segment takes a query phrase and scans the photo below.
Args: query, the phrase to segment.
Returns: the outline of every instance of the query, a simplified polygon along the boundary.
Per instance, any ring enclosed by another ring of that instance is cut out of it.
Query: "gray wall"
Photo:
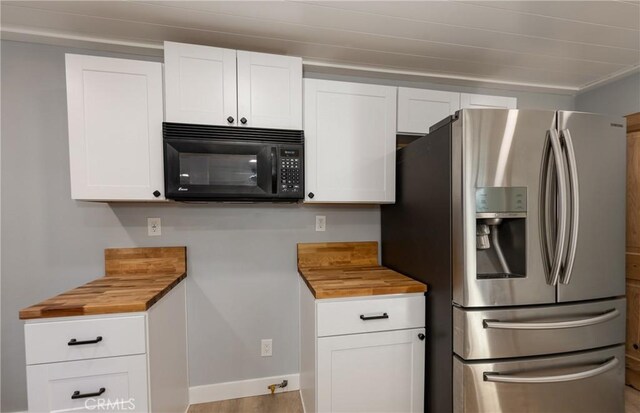
[[[614,115],[623,116],[638,112],[640,112],[640,71],[595,89],[576,95],[576,110],[588,112],[602,113]]]
[[[2,130],[1,154],[2,222],[2,402],[1,411],[26,410],[25,363],[22,322],[17,319],[19,309],[103,275],[103,249],[109,247],[186,245],[188,249],[188,323],[191,386],[298,372],[298,289],[295,256],[295,243],[334,240],[379,240],[379,207],[313,207],[298,205],[178,205],[112,204],[77,202],[70,199],[64,65],[65,48],[14,42],[2,42]],[[162,237],[146,237],[146,217],[162,217]],[[273,358],[261,358],[260,338],[273,338]],[[315,214],[327,215],[327,231],[321,234],[315,230]]]
[[[64,52],[112,55],[108,53],[26,43],[3,41],[1,45],[1,174],[1,288],[2,411],[26,410],[25,363],[22,323],[17,319],[19,309],[103,275],[103,249],[110,247],[184,245],[188,247],[188,311],[190,382],[192,386],[298,372],[298,299],[295,247],[296,242],[359,240],[380,240],[379,208],[374,206],[230,205],[185,205],[113,204],[78,202],[70,200],[64,66]],[[521,107],[573,109],[573,99],[567,96],[454,87],[432,84],[332,76],[339,79],[517,96]],[[162,217],[162,236],[149,238],[146,234],[146,217]],[[273,358],[259,357],[260,338],[273,338]],[[327,232],[314,232],[315,214],[327,215]],[[330,77],[323,74],[306,73],[310,77]]]

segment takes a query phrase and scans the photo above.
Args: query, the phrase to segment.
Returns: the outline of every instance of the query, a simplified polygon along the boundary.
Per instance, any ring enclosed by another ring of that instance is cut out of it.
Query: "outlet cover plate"
[[[272,355],[272,339],[262,339],[261,342],[261,356],[264,357],[271,357]]]
[[[148,236],[160,236],[161,234],[161,219],[159,218],[147,218],[148,228]]]

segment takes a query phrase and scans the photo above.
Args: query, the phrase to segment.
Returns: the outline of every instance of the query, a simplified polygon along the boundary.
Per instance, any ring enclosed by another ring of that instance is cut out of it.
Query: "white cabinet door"
[[[304,89],[305,175],[306,202],[379,203],[395,203],[396,94],[396,87],[309,79],[304,79]]]
[[[445,118],[460,109],[460,94],[453,92],[431,90],[399,87],[398,92],[398,133],[425,134],[429,132],[429,127]]]
[[[66,54],[66,70],[71,186],[72,198],[80,200],[157,200],[164,199],[162,136],[162,67],[161,63],[79,55]]]
[[[166,121],[171,122],[218,125],[237,125],[236,63],[236,50],[169,42],[164,42],[165,65]]]
[[[424,394],[425,342],[419,338],[419,334],[424,334],[426,330],[422,329],[403,330],[319,338],[317,346],[318,352],[317,395],[319,412],[423,412]]]
[[[505,109],[517,109],[517,98],[510,97],[472,94],[462,93],[460,96],[460,108],[463,109],[482,108]]]
[[[302,59],[298,57],[293,57],[243,51],[237,51],[238,86],[238,110],[239,126],[243,126],[302,130]]]

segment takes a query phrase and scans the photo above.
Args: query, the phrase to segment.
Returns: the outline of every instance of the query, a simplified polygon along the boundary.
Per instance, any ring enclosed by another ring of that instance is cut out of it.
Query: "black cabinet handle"
[[[247,123],[247,119],[244,117],[243,116],[240,120],[240,121],[242,124],[246,124]]]
[[[424,335],[426,334],[420,333],[419,332],[418,337],[422,342],[424,340],[426,336]]]
[[[71,397],[71,399],[78,399],[92,397],[96,397],[101,395],[107,390],[103,387],[101,388],[100,388],[98,392],[81,394],[80,391],[74,391]]]
[[[633,346],[634,349],[637,350],[638,350],[639,347],[638,344],[634,343]]]
[[[308,195],[308,196],[310,199],[314,198],[314,194],[313,192],[309,192]]]
[[[234,123],[234,119],[235,120],[232,116],[229,116],[227,119],[228,123]]]
[[[157,190],[156,190],[152,193],[156,198],[159,197],[161,194],[161,192]]]
[[[389,317],[387,313],[386,312],[381,315],[375,316],[370,316],[368,317],[364,315],[360,315],[360,319],[364,321],[370,320],[383,319],[388,319]]]
[[[99,336],[94,340],[78,341],[74,338],[72,339],[68,342],[68,346],[80,345],[93,344],[100,342],[103,340],[103,336]]]

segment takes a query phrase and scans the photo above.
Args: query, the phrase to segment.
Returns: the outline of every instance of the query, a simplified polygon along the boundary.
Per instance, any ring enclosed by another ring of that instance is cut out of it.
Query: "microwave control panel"
[[[303,191],[303,176],[302,172],[303,170],[302,155],[301,150],[290,148],[280,148],[280,166],[279,170],[280,182],[280,193],[289,193],[293,195]]]

